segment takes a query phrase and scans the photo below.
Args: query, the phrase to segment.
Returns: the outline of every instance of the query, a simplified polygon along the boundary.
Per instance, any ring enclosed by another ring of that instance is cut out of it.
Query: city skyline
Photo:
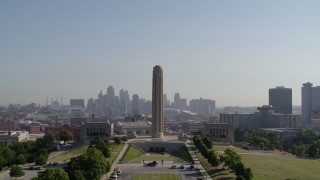
[[[301,88],[303,83],[311,82],[316,86],[320,85],[317,72],[320,55],[318,48],[320,24],[318,9],[320,2],[316,1],[301,2],[297,1],[280,1],[256,2],[252,1],[230,2],[203,1],[197,3],[190,1],[174,1],[150,2],[146,1],[124,2],[89,2],[79,1],[57,2],[31,2],[9,1],[0,3],[0,17],[2,24],[0,31],[0,81],[1,85],[0,98],[0,105],[15,104],[27,104],[33,102],[45,105],[46,99],[63,97],[65,102],[73,98],[96,98],[101,89],[105,95],[108,86],[113,86],[117,95],[121,88],[128,90],[131,98],[133,93],[150,100],[152,96],[150,69],[155,65],[160,64],[165,71],[164,76],[164,92],[172,103],[175,92],[188,100],[201,98],[214,99],[218,107],[225,106],[260,106],[268,103],[268,89],[278,86],[292,88],[292,105],[301,105]]]

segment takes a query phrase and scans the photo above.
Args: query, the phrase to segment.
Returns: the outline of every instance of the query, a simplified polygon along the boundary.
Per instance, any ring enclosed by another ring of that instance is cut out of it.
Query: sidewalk
[[[188,140],[185,144],[189,153],[195,164],[195,168],[198,168],[199,169],[201,174],[202,174],[202,178],[203,177],[207,180],[212,180],[212,179],[203,167],[197,157],[195,153],[191,148],[191,147],[188,143],[188,142],[192,142]]]
[[[109,177],[110,177],[114,170],[115,169],[117,168],[118,163],[123,156],[126,151],[128,147],[128,143],[126,141],[125,144],[123,148],[118,155],[116,159],[111,166],[110,171],[101,178],[100,180],[107,180],[108,178]]]

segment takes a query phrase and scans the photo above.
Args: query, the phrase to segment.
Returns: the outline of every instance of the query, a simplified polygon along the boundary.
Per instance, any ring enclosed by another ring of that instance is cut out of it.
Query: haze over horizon
[[[120,89],[128,90],[130,95],[137,94],[142,98],[151,99],[152,79],[152,68],[156,65],[161,65],[164,72],[164,92],[172,102],[175,92],[180,93],[180,97],[189,100],[202,97],[216,100],[216,106],[260,106],[268,103],[268,89],[281,85],[293,90],[293,105],[301,105],[301,87],[304,82],[311,82],[316,86],[320,85],[319,77],[320,53],[319,49],[320,35],[320,1],[199,1],[98,1],[13,1],[0,1],[0,57],[1,61],[0,72],[0,104],[18,103],[25,104],[33,102],[46,105],[46,99],[63,97],[66,105],[70,98],[96,98],[101,89],[105,95],[108,86],[112,85],[117,95]]]

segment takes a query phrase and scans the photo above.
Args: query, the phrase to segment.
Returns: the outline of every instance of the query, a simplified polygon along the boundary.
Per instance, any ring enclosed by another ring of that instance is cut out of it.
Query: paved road
[[[25,166],[22,168],[25,173],[25,175],[17,179],[29,180],[34,177],[38,176],[38,172],[40,171],[44,171],[42,170],[29,170],[29,167],[27,166]],[[1,173],[0,175],[0,179],[3,180],[10,180],[10,176],[9,174],[10,170],[8,170],[6,171]]]
[[[121,180],[130,180],[132,175],[134,174],[138,174],[143,173],[143,174],[152,173],[159,174],[163,173],[168,174],[179,174],[181,175],[183,180],[195,180],[197,179],[197,175],[195,171],[194,170],[186,169],[173,169],[169,167],[161,167],[161,164],[159,167],[159,165],[155,167],[145,167],[140,164],[139,163],[140,166],[135,165],[135,166],[126,165],[120,167],[122,174],[119,178]]]
[[[114,162],[113,163],[110,169],[110,171],[101,178],[99,179],[101,180],[105,180],[109,178],[107,177],[110,177],[113,172],[113,169],[115,169],[119,166],[116,166],[119,164],[117,164],[123,156],[126,151],[126,150],[128,147],[128,145],[126,141],[125,144],[123,148],[120,152],[118,156]]]
[[[207,180],[212,180],[212,179],[203,167],[197,157],[195,153],[191,148],[190,143],[192,141],[188,140],[185,144],[190,155],[193,160],[193,161],[196,165],[194,166],[199,169],[202,175],[202,177],[203,177]]]

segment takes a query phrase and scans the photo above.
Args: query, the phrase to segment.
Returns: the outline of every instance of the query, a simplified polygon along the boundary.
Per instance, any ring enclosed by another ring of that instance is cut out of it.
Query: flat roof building
[[[278,86],[278,87],[270,89],[269,90],[269,105],[274,107],[275,109],[275,113],[288,114],[292,114],[292,89],[290,88],[286,88],[283,86]]]
[[[4,143],[7,146],[9,146],[14,144],[18,142],[23,142],[29,140],[29,132],[25,131],[0,131],[0,142]]]
[[[225,123],[205,123],[201,132],[201,135],[210,137],[213,141],[222,142],[226,142],[233,143],[234,141],[234,129],[231,124]]]
[[[257,128],[255,129],[262,128],[300,128],[301,126],[301,115],[285,114],[274,113],[274,107],[265,105],[261,107],[256,108],[260,111],[255,113],[250,114],[246,113],[247,114],[238,113],[220,114],[220,123],[228,123],[232,125],[235,129],[240,128]]]
[[[82,124],[80,128],[80,137],[81,141],[84,141],[91,140],[92,137],[96,136],[100,136],[103,138],[108,139],[114,135],[114,125],[113,123],[105,122],[89,122]]]

